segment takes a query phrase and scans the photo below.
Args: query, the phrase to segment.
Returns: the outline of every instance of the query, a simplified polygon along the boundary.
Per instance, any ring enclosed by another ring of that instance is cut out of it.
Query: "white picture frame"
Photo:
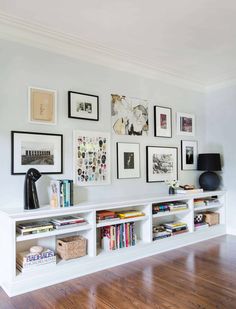
[[[194,114],[182,113],[178,112],[176,117],[177,119],[176,123],[177,125],[177,135],[188,136],[195,136],[195,116]]]
[[[181,169],[184,170],[197,170],[197,163],[198,149],[198,145],[197,141],[187,140],[182,140],[181,143]]]
[[[131,143],[117,142],[117,177],[118,179],[139,178],[140,176],[140,144],[138,143]]]
[[[74,184],[81,186],[87,186],[106,185],[110,184],[111,180],[110,153],[110,133],[106,132],[96,132],[90,131],[74,130],[73,133],[73,164]]]
[[[56,125],[57,123],[57,90],[53,89],[42,88],[30,86],[28,88],[28,121],[31,123],[37,124]]]
[[[151,182],[163,182],[167,181],[178,180],[178,147],[168,147],[150,146],[146,146],[146,181],[150,183]]]
[[[160,137],[171,138],[172,136],[172,109],[168,107],[156,106],[154,106],[154,136],[156,137]]]

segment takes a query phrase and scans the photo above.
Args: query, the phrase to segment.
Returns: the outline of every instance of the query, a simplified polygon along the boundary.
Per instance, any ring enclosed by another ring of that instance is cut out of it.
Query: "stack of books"
[[[170,211],[170,209],[169,204],[162,204],[158,203],[154,203],[152,204],[153,208],[153,214],[156,214],[162,212]]]
[[[204,190],[200,188],[198,189],[189,189],[177,188],[176,190],[175,188],[175,193],[178,194],[191,194],[202,193],[203,191]]]
[[[48,232],[53,230],[53,224],[47,221],[33,221],[35,222],[31,222],[19,223],[16,227],[16,232],[23,236],[37,233]]]
[[[137,210],[126,210],[128,211],[124,211],[117,213],[117,216],[121,219],[125,219],[138,217],[146,215],[141,211]]]
[[[194,199],[194,207],[199,207],[207,205],[205,203],[205,199],[200,198],[198,199]]]
[[[110,226],[108,226],[101,228],[101,248],[105,251],[107,252],[113,250],[119,249],[136,245],[137,239],[134,227],[135,227],[135,223],[133,222],[129,222],[131,223],[126,223]]]
[[[65,180],[51,180],[50,185],[50,204],[52,208],[66,207],[73,206],[73,180],[63,179]]]
[[[114,211],[104,210],[100,211],[97,211],[96,216],[97,222],[101,222],[105,220],[110,220],[119,219]]]
[[[196,223],[194,224],[195,230],[203,230],[208,228],[210,226],[205,222],[199,222],[201,223]]]
[[[186,210],[188,209],[188,205],[184,202],[178,201],[174,202],[171,202],[163,204],[158,203],[154,203],[153,206],[153,214],[156,214],[162,212],[171,211],[175,211]]]
[[[72,216],[66,215],[68,216],[62,216],[51,219],[51,223],[52,223],[54,228],[57,229],[63,229],[75,227],[87,224],[87,221],[82,217],[76,216]]]
[[[162,225],[158,225],[160,226],[154,226],[153,229],[153,240],[157,240],[169,237],[171,236],[171,232],[166,231],[165,227]]]
[[[164,224],[165,229],[166,231],[171,233],[172,236],[188,232],[188,227],[186,223],[182,222],[174,222],[172,223],[168,223]]]
[[[24,272],[26,272],[34,270],[40,270],[40,266],[45,265],[56,265],[56,256],[54,251],[49,249],[44,249],[44,251],[38,254],[39,253],[35,254],[29,252],[31,251],[18,252],[16,255],[16,267],[19,271]]]

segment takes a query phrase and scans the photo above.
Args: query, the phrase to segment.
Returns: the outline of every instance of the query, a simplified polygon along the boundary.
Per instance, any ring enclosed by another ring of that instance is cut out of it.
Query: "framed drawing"
[[[115,95],[117,94],[112,94],[111,97],[112,124],[112,130],[115,134],[122,135],[143,135],[147,136],[149,128],[148,119],[148,101],[135,98],[129,98],[125,96]]]
[[[73,136],[73,156],[74,176],[75,184],[82,186],[95,185],[105,185],[110,183],[110,134],[105,132],[79,131],[74,131]]]
[[[99,119],[99,97],[95,95],[93,95],[82,93],[72,91],[68,91],[68,117],[71,118],[81,119],[88,120],[98,121]]]
[[[125,143],[117,142],[117,178],[119,179],[132,178],[139,178],[140,176],[140,145],[137,143]]]
[[[182,140],[181,143],[181,169],[184,170],[196,170],[197,168],[197,160],[198,152],[197,145],[197,141],[186,141]]]
[[[181,113],[177,113],[177,133],[178,135],[193,136],[195,135],[195,115],[191,114]]]
[[[146,146],[146,177],[147,182],[161,182],[174,180],[178,180],[178,148],[172,147]]]
[[[31,132],[11,131],[11,173],[14,175],[21,175],[26,173],[29,168],[35,168],[39,170],[43,174],[61,174],[63,170],[63,136],[60,134],[55,134],[41,133]]]
[[[172,136],[172,109],[170,108],[158,106],[154,106],[154,136],[157,137],[162,137],[171,138]]]
[[[32,87],[28,87],[28,118],[29,122],[33,123],[44,124],[55,125],[57,121],[57,91],[55,90],[47,89]]]

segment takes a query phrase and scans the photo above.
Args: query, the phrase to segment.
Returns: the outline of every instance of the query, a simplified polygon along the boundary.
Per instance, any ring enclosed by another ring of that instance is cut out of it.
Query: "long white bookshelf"
[[[72,207],[57,209],[53,209],[48,206],[42,207],[38,210],[26,212],[22,209],[13,208],[0,210],[0,240],[1,250],[4,254],[0,254],[0,283],[2,287],[9,296],[13,296],[71,279],[118,265],[130,262],[138,259],[214,237],[226,234],[225,217],[225,197],[226,193],[223,191],[215,191],[213,192],[205,192],[197,194],[175,195],[164,195],[135,198],[127,200],[107,201],[103,203],[81,203]],[[58,258],[56,266],[38,268],[29,272],[22,273],[16,270],[16,256],[17,252],[27,250],[33,245],[41,245],[56,250],[56,240],[61,237],[71,236],[72,235],[83,235],[88,241],[86,256],[72,260],[64,261]],[[100,229],[106,226],[115,225],[130,222],[135,222],[135,227],[138,241],[135,246],[127,247],[109,252],[105,251],[98,246],[97,238],[99,234]],[[69,215],[76,215],[76,214],[85,218],[88,224],[85,225],[47,232],[22,236],[16,233],[16,225],[23,222],[49,219],[53,217]],[[152,228],[157,224],[180,220],[186,223],[188,227],[188,232],[163,239],[153,241]],[[207,229],[194,231],[194,214],[209,209],[220,213],[220,223]],[[113,220],[107,220],[103,222],[96,223],[96,212],[100,210],[109,210],[120,211],[134,209],[142,211],[144,215],[139,217]],[[171,202],[176,201],[186,203],[187,209],[176,211],[167,211],[162,213],[152,214],[153,204]],[[198,207],[194,207],[194,199],[208,197],[217,196],[219,201],[213,205],[209,205]]]

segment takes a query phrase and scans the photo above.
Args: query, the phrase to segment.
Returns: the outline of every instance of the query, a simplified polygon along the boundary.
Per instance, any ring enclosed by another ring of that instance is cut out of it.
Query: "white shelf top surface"
[[[104,200],[104,202],[82,202],[71,207],[59,208],[53,208],[48,205],[42,206],[36,210],[24,210],[22,204],[22,208],[0,208],[0,214],[6,215],[12,219],[19,221],[48,217],[79,213],[92,211],[93,210],[98,210],[128,207],[139,206],[144,206],[152,203],[167,202],[183,200],[188,200],[194,198],[196,198],[225,195],[225,191],[207,191],[200,193],[193,194],[191,193],[181,194],[167,195],[161,194],[154,196],[143,196],[126,199],[120,199]]]

